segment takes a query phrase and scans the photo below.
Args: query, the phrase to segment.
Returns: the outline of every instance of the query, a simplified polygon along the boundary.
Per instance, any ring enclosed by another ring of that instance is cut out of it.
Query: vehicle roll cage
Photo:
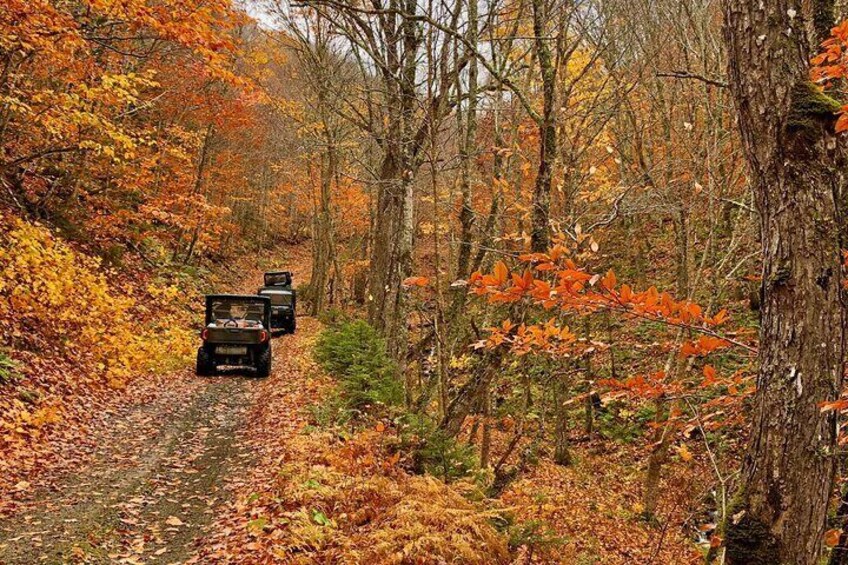
[[[277,286],[290,286],[292,283],[292,271],[269,271],[264,274],[264,282],[266,287]],[[282,280],[277,280],[279,278]]]
[[[212,306],[215,301],[230,301],[236,303],[256,304],[258,303],[262,304],[263,308],[262,324],[266,329],[270,328],[271,308],[271,299],[265,296],[253,295],[219,294],[205,296],[205,325],[212,323]]]

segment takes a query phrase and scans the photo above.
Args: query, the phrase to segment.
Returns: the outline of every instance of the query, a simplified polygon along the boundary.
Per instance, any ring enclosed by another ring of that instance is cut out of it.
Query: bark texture
[[[314,221],[312,254],[313,258],[312,271],[308,292],[309,308],[310,314],[314,316],[323,312],[328,304],[332,305],[334,301],[334,283],[331,276],[335,255],[334,230],[331,207],[331,195],[333,182],[337,171],[337,161],[335,149],[330,139],[321,157],[320,190]]]
[[[440,124],[450,109],[449,99],[456,74],[461,72],[467,62],[467,57],[461,57],[456,66],[450,64],[450,42],[442,42],[436,59],[426,96],[420,93],[418,72],[424,39],[416,14],[420,11],[415,0],[392,0],[389,5],[392,11],[398,11],[399,15],[391,18],[380,15],[374,28],[363,22],[354,9],[349,15],[372,42],[378,29],[384,46],[369,48],[370,53],[384,52],[379,65],[385,103],[384,128],[377,137],[384,155],[380,170],[369,275],[369,321],[386,336],[390,353],[399,361],[399,372],[403,372],[407,343],[406,312],[401,284],[412,272],[412,256],[415,231],[414,192],[415,177],[422,163],[422,149],[427,140],[438,133]],[[458,18],[454,14],[448,27],[455,30]]]
[[[817,6],[781,0],[724,0],[725,36],[729,57],[729,77],[761,223],[763,270],[759,369],[751,434],[742,470],[742,486],[734,503],[726,529],[726,562],[730,565],[815,565],[822,556],[822,539],[836,465],[836,420],[833,414],[822,414],[818,405],[837,396],[843,381],[843,311],[840,298],[840,262],[839,223],[834,171],[839,143],[832,132],[835,102],[819,92],[808,80],[808,61],[812,53],[809,32]]]
[[[416,134],[414,125],[417,96],[415,89],[416,79],[416,63],[421,40],[415,22],[410,18],[399,18],[397,25],[385,23],[386,44],[401,44],[402,49],[386,49],[386,64],[383,72],[384,84],[389,101],[383,161],[380,172],[374,238],[371,256],[371,277],[369,287],[369,321],[386,335],[390,353],[397,358],[406,345],[406,330],[401,282],[411,274],[413,237],[413,180],[418,167],[417,153],[424,138],[420,131]],[[415,0],[405,0],[395,4],[409,14],[414,14],[416,10]]]
[[[531,247],[534,252],[545,252],[550,244],[550,214],[553,168],[557,153],[556,117],[554,108],[556,95],[556,70],[550,48],[547,44],[545,23],[548,17],[548,8],[545,0],[532,0],[533,27],[535,39],[534,47],[541,74],[543,105],[542,115],[537,119],[540,139],[538,171],[534,188],[532,218]]]
[[[475,213],[473,207],[472,178],[472,162],[476,156],[478,77],[478,63],[475,56],[468,64],[467,91],[468,102],[463,137],[460,148],[461,173],[460,177],[461,197],[461,209],[459,214],[460,228],[460,238],[457,262],[456,278],[467,278],[469,274],[469,265],[471,258],[473,232],[475,220]],[[466,35],[469,44],[477,48],[478,36],[478,11],[477,0],[469,0],[468,5],[468,30]],[[457,74],[457,92],[461,87],[459,78]],[[461,109],[457,112],[461,116]]]

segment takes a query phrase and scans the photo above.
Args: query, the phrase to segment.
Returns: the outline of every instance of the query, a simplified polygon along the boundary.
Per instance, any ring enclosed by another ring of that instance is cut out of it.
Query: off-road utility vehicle
[[[207,295],[206,300],[205,324],[200,334],[204,344],[198,349],[196,373],[201,376],[214,375],[220,366],[246,366],[255,368],[257,377],[266,377],[271,373],[272,357],[270,328],[271,302],[269,297],[252,295]]]
[[[281,330],[288,333],[294,333],[296,329],[296,292],[292,287],[292,274],[288,271],[273,271],[264,274],[264,286],[258,290],[258,295],[269,297],[271,301],[271,330]]]

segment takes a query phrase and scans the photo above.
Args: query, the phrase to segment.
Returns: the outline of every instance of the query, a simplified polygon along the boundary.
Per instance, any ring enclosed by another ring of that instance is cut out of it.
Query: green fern
[[[17,369],[17,362],[15,361],[4,352],[0,351],[0,385],[10,384],[18,380],[19,376]]]

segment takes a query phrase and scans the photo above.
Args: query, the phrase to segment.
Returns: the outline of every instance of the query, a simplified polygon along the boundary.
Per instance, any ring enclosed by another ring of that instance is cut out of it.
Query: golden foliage
[[[397,460],[386,453],[377,430],[365,430],[344,442],[339,442],[331,432],[314,432],[294,438],[289,444],[292,450],[284,457],[290,462],[283,466],[274,496],[281,504],[275,522],[286,521],[287,526],[272,550],[274,555],[296,560],[328,559],[346,563],[400,564],[421,562],[422,556],[427,556],[428,562],[499,563],[510,562],[506,539],[491,524],[493,513],[464,498],[456,488],[429,476],[411,476],[396,466]]]
[[[440,481],[431,477],[413,477],[401,485],[401,497],[378,522],[378,527],[367,531],[359,545],[370,548],[366,553],[366,562],[373,562],[399,564],[416,562],[423,556],[445,562],[458,560],[463,563],[509,563],[509,554],[506,542],[487,520],[492,516],[481,510]]]
[[[4,265],[0,278],[0,318],[10,321],[12,337],[20,337],[23,331],[35,331],[46,339],[60,343],[63,351],[70,359],[101,377],[110,385],[121,386],[135,373],[168,367],[188,356],[194,336],[174,319],[174,312],[166,306],[167,290],[158,304],[141,304],[131,297],[132,289],[124,288],[117,291],[110,288],[98,261],[76,251],[42,227],[14,218],[3,223],[11,227],[0,235],[0,264]],[[151,317],[154,323],[143,323]]]

